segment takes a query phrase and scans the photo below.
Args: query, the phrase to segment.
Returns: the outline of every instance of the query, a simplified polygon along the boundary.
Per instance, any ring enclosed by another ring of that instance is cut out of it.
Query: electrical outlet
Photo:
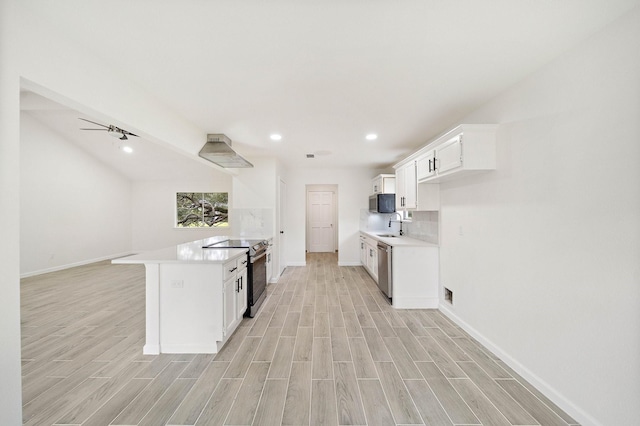
[[[172,280],[171,283],[171,287],[174,288],[183,288],[184,286],[184,281],[182,280]]]

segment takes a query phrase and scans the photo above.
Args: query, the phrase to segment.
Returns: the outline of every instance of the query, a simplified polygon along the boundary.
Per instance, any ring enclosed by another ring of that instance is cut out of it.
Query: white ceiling
[[[210,0],[152,1],[24,0],[33,13],[100,58],[207,133],[224,133],[234,141],[234,149],[244,156],[276,155],[287,164],[329,167],[387,167],[478,107],[640,3],[639,0],[512,0]],[[268,140],[272,132],[283,134],[280,143]],[[380,136],[370,143],[364,137],[372,131]],[[306,160],[306,153],[317,153],[315,160]]]
[[[163,180],[196,180],[212,178],[212,166],[204,160],[192,158],[167,146],[162,146],[139,137],[129,136],[128,140],[122,141],[109,135],[106,131],[85,131],[80,129],[87,128],[101,129],[103,127],[79,120],[81,118],[97,121],[93,118],[31,92],[23,91],[21,95],[21,111],[32,117],[55,134],[70,142],[127,178],[134,181]],[[128,153],[123,150],[125,146],[130,146],[134,152]]]

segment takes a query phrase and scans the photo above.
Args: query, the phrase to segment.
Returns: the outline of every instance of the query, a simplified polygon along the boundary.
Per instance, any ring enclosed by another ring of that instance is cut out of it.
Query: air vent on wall
[[[306,158],[315,158],[315,154],[306,154]]]

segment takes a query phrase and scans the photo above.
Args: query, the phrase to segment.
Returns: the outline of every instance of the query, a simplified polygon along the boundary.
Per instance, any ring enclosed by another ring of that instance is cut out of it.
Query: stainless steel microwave
[[[376,194],[369,197],[369,211],[373,212],[382,213],[395,213],[395,194]]]

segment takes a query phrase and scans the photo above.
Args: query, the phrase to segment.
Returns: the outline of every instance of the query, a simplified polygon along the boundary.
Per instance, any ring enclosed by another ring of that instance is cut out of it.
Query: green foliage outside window
[[[222,227],[228,226],[228,193],[177,193],[176,197],[177,219],[176,227],[183,228]]]

